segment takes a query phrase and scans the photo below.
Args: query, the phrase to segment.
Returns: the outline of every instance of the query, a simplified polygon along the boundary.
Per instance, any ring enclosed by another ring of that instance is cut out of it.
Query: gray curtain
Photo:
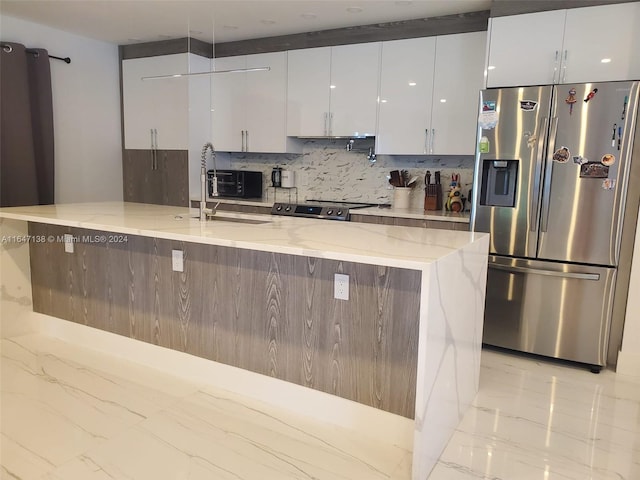
[[[51,78],[49,59],[47,51],[43,49],[28,49],[23,45],[10,42],[2,42],[0,62],[0,206],[17,206],[54,203],[54,141]]]

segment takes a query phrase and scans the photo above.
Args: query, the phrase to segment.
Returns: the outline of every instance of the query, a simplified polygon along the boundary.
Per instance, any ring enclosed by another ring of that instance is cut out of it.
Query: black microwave
[[[262,198],[263,186],[262,172],[257,171],[237,170],[217,170],[217,186],[219,196],[224,197],[249,198]],[[210,198],[213,194],[213,179],[214,173],[212,169],[207,172],[208,182],[208,191]]]

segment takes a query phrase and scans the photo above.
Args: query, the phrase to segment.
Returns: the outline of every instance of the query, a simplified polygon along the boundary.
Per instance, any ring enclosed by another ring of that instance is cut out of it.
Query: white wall
[[[2,14],[0,18],[0,39],[20,43],[28,47],[47,49],[50,55],[72,58],[70,64],[51,59],[55,141],[55,203],[112,200],[122,200],[122,163],[120,118],[119,65],[117,45],[98,41]]]
[[[639,221],[636,231],[634,251],[629,289],[629,293],[626,313],[622,347],[619,354],[617,367],[616,371],[623,374],[632,375],[640,377],[640,223]]]

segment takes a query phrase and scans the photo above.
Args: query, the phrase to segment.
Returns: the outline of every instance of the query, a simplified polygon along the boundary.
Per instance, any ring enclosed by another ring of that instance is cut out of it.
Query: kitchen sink
[[[261,220],[246,218],[233,217],[219,216],[215,215],[207,218],[207,222],[212,222],[214,223],[221,222],[239,223],[244,224],[255,225],[271,223],[271,220]],[[195,219],[199,219],[199,216],[192,216],[191,218]],[[183,218],[177,215],[176,220],[180,220]]]

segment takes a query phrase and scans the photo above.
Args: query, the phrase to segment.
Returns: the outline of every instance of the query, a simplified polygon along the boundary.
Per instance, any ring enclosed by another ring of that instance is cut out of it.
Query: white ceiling
[[[340,0],[198,0],[0,0],[0,13],[10,15],[95,39],[121,44],[152,41],[189,36],[210,42],[214,39],[216,43],[362,25],[463,13],[489,9],[492,0],[415,0],[411,1],[375,0],[358,1]]]

